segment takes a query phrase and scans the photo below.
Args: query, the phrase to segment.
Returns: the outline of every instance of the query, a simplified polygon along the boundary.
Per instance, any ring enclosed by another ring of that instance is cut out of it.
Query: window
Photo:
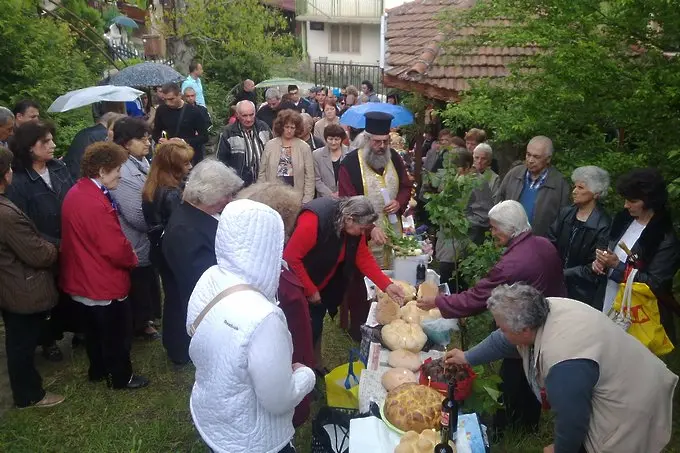
[[[330,27],[330,53],[355,53],[357,54],[361,52],[360,42],[361,38],[361,25],[354,25],[332,24]]]

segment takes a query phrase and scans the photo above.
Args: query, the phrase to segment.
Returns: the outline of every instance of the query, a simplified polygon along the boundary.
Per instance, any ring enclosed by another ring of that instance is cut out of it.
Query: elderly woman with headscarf
[[[217,264],[209,268],[199,280],[189,302],[187,327],[193,334],[189,353],[196,369],[190,404],[193,421],[200,435],[213,451],[222,453],[279,452],[291,453],[295,451],[291,443],[295,432],[292,421],[294,408],[315,386],[315,376],[311,369],[299,363],[291,363],[293,348],[285,317],[275,298],[281,272],[281,262],[284,239],[284,225],[279,214],[263,204],[247,200],[238,200],[227,205],[220,219],[215,240]]]
[[[309,306],[304,290],[304,286],[284,261],[282,266],[277,295],[279,306],[285,315],[288,327],[292,337],[293,350],[292,361],[301,363],[311,368],[315,367]],[[259,182],[241,191],[238,195],[238,199],[247,199],[265,204],[280,214],[284,223],[286,243],[294,231],[296,220],[302,207],[295,192],[291,187],[279,182],[271,183]],[[296,428],[306,421],[310,413],[310,398],[308,394],[296,407],[293,419],[293,424]]]
[[[606,285],[601,285],[598,292],[599,299],[603,301],[603,310],[606,314],[611,307],[619,290],[619,285],[625,281],[626,264],[631,262],[621,244],[625,244],[632,254],[638,272],[635,277],[636,282],[647,284],[658,300],[662,323],[671,341],[676,342],[672,310],[676,309],[676,314],[680,313],[680,308],[674,298],[672,291],[673,278],[680,267],[680,244],[674,230],[672,218],[668,206],[668,194],[665,182],[660,172],[655,168],[635,169],[622,176],[617,182],[616,190],[625,200],[624,209],[615,216],[610,230],[608,247],[599,247],[596,253],[596,260],[592,266],[593,271],[601,275],[606,275]]]
[[[454,349],[446,354],[446,363],[478,365],[509,357],[520,358],[532,391],[531,398],[551,408],[555,412],[554,443],[544,448],[544,453],[658,453],[669,443],[671,436],[671,420],[673,395],[678,379],[666,365],[639,342],[600,312],[586,305],[564,298],[547,298],[528,284],[501,285],[493,291],[487,305],[499,328],[478,345],[466,352]]]
[[[220,214],[243,184],[234,170],[214,159],[206,159],[194,167],[189,176],[183,195],[183,202],[175,208],[164,232],[162,249],[164,260],[169,269],[169,276],[172,280],[172,287],[177,288],[177,297],[166,299],[163,332],[163,344],[171,361],[176,365],[181,366],[189,362],[188,346],[190,340],[186,333],[185,327],[187,304],[197,282],[205,270],[216,264],[215,245],[215,238]]]
[[[444,318],[460,318],[478,314],[486,310],[486,303],[494,288],[500,285],[521,282],[529,284],[549,297],[564,297],[567,293],[565,288],[561,261],[556,249],[547,239],[533,235],[524,209],[518,201],[508,200],[495,205],[489,212],[489,219],[491,235],[499,246],[506,248],[502,256],[485,277],[470,289],[456,294],[424,298],[418,301],[419,308],[428,310],[434,308],[439,308]],[[504,404],[512,421],[518,422],[526,428],[533,429],[537,426],[540,415],[540,405],[526,396],[532,394],[522,373],[520,361],[508,359],[504,361],[500,371],[503,380]],[[500,427],[504,423],[499,421]]]
[[[561,209],[556,220],[550,228],[548,238],[556,247],[562,259],[564,274],[568,297],[588,304],[601,310],[601,300],[597,300],[595,293],[602,277],[592,272],[591,266],[594,260],[597,246],[607,240],[610,223],[610,219],[598,201],[606,195],[609,185],[609,174],[604,170],[595,166],[578,167],[572,174],[574,185],[572,193],[574,204]]]

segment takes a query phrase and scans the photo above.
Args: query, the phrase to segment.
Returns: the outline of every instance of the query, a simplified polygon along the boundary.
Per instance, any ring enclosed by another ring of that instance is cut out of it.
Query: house
[[[477,0],[416,0],[388,10],[386,19],[384,84],[386,87],[421,93],[427,97],[443,101],[458,101],[462,93],[470,88],[470,81],[481,79],[498,79],[509,75],[508,65],[522,56],[533,55],[537,52],[537,47],[477,47],[456,54],[442,44],[448,37],[443,36],[438,17],[447,8],[471,8]],[[466,27],[455,31],[457,36],[470,36],[475,32],[474,27]],[[483,26],[502,26],[505,22],[501,20],[486,20]]]
[[[356,64],[377,65],[381,62],[382,47],[381,24],[385,8],[398,6],[404,0],[296,0],[296,20],[302,24],[301,37],[305,51],[311,62],[351,62]]]

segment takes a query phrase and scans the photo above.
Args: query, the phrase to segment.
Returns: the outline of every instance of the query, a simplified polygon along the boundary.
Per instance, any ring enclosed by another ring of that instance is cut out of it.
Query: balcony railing
[[[296,0],[296,16],[324,18],[379,18],[383,13],[383,0]]]

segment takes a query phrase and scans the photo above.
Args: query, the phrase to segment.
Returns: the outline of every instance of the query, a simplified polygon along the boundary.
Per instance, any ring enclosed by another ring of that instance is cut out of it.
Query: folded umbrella
[[[365,114],[369,112],[380,112],[387,113],[393,116],[391,124],[393,128],[411,124],[414,122],[414,116],[409,110],[402,106],[383,103],[372,102],[359,105],[352,107],[342,114],[340,121],[341,124],[352,127],[356,129],[365,129]]]
[[[110,77],[109,84],[117,86],[142,87],[151,87],[160,86],[167,83],[178,82],[184,78],[181,74],[171,67],[167,65],[153,62],[143,62],[123,69],[114,75]]]
[[[118,102],[134,101],[145,92],[126,86],[120,86],[104,85],[102,86],[94,86],[69,92],[59,97],[48,107],[48,112],[64,112],[101,101]]]

